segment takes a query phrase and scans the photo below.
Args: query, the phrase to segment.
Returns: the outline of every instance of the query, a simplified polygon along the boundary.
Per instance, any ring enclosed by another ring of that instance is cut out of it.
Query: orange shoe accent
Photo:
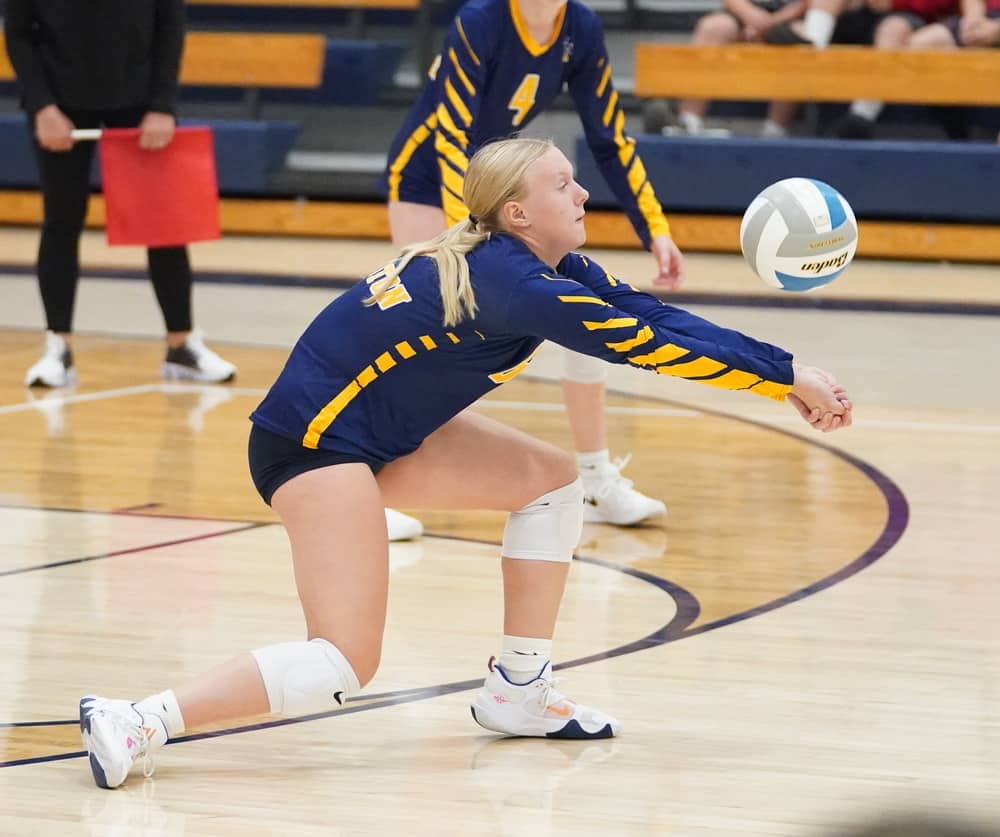
[[[552,712],[561,717],[570,717],[574,711],[574,706],[571,704],[567,705],[564,701],[561,705],[550,705],[546,707],[546,710]]]

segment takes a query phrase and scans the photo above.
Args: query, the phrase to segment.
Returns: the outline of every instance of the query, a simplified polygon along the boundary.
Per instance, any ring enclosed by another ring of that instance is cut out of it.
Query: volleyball
[[[767,187],[751,202],[744,214],[740,229],[741,248],[746,261],[757,276],[774,288],[797,292],[810,291],[830,283],[844,271],[855,255],[858,235],[856,218],[850,205],[836,189],[821,181],[799,177],[781,180]]]

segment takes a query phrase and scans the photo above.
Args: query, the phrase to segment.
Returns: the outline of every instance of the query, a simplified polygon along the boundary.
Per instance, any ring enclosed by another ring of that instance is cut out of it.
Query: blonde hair
[[[491,233],[502,230],[500,214],[506,202],[523,198],[524,190],[523,178],[528,166],[554,146],[551,140],[516,138],[493,142],[479,149],[470,160],[463,182],[464,203],[470,213],[468,219],[460,221],[433,239],[407,246],[399,259],[383,268],[386,274],[370,282],[370,296],[364,300],[364,305],[373,305],[396,284],[403,269],[417,256],[428,256],[436,262],[444,314],[444,326],[455,326],[464,319],[473,317],[477,309],[466,255],[488,238]]]

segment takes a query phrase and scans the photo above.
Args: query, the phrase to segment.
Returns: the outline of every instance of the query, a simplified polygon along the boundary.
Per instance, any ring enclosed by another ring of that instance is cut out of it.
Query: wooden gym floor
[[[634,454],[625,475],[671,507],[665,522],[634,529],[587,525],[562,611],[555,648],[566,692],[618,714],[625,726],[619,740],[589,743],[497,739],[472,723],[467,704],[497,646],[500,622],[497,546],[504,520],[498,514],[423,514],[427,536],[392,548],[392,589],[383,668],[362,697],[330,717],[283,724],[252,718],[217,731],[198,730],[156,754],[157,774],[110,793],[95,789],[81,754],[75,719],[77,697],[87,692],[137,698],[185,679],[240,650],[297,637],[302,630],[283,533],[250,485],[245,466],[246,417],[274,378],[299,331],[335,291],[322,279],[362,275],[390,254],[385,244],[245,238],[197,247],[196,315],[211,344],[241,368],[231,387],[172,386],[158,380],[161,326],[148,282],[127,280],[142,264],[136,250],[110,251],[88,233],[78,308],[78,387],[66,392],[28,393],[20,380],[40,349],[40,308],[31,269],[35,232],[0,229],[4,262],[0,271],[0,716],[0,833],[14,834],[157,835],[832,835],[881,812],[910,811],[986,817],[1000,808],[1000,381],[994,356],[1000,342],[1000,282],[995,267],[859,262],[812,307],[781,308],[735,257],[690,256],[687,289],[700,314],[780,344],[840,375],[856,399],[856,426],[830,437],[811,433],[784,405],[627,370],[613,370],[610,417],[613,452]],[[555,348],[476,408],[568,447],[557,383],[560,355]],[[607,264],[623,278],[644,285],[648,255],[606,253]]]

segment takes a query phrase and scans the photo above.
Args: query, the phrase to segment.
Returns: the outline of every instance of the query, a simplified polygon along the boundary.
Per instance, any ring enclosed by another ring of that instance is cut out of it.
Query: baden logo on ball
[[[850,205],[836,189],[821,181],[804,178],[788,178],[768,186],[751,202],[743,216],[740,231],[741,248],[748,265],[766,284],[779,289],[798,292],[809,291],[830,283],[846,269],[856,252],[858,234],[856,218]]]

